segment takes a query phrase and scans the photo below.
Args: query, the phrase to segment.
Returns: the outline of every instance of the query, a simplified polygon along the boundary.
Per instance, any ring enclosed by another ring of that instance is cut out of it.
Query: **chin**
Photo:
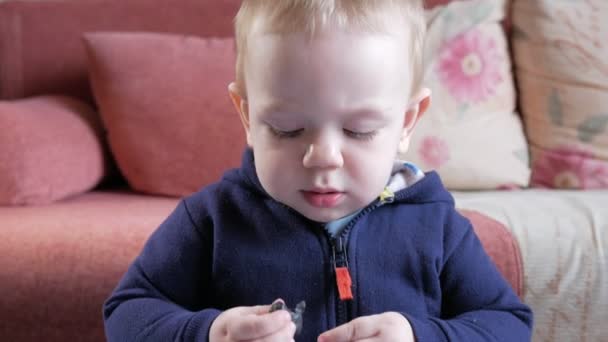
[[[307,212],[300,211],[298,210],[302,215],[313,221],[321,223],[325,223],[333,221],[347,215],[342,215],[335,213],[324,213],[323,214],[322,209],[311,208],[313,209],[308,209]]]

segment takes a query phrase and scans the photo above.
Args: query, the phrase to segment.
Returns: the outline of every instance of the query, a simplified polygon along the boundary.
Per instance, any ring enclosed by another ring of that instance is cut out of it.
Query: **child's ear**
[[[423,88],[413,96],[406,110],[404,124],[399,145],[399,152],[404,153],[408,151],[412,132],[419,119],[422,117],[429,107],[431,102],[431,91],[427,88]]]
[[[250,129],[250,125],[248,107],[247,100],[241,95],[237,85],[232,81],[228,86],[229,95],[238,113],[246,133],[247,143],[251,148]]]

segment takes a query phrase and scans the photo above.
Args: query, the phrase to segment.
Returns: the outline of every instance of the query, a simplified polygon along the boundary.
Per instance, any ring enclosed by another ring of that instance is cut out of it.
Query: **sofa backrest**
[[[43,1],[9,0],[0,3],[0,100],[7,100],[46,94],[62,94],[74,96],[92,103],[92,96],[87,77],[86,57],[82,42],[83,32],[102,31],[147,31],[176,33],[209,37],[224,37],[233,35],[232,20],[240,4],[239,0],[64,0]]]

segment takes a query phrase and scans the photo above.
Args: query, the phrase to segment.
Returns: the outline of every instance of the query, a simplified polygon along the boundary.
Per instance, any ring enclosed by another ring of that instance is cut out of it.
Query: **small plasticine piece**
[[[296,330],[295,334],[297,335],[301,332],[302,328],[303,319],[303,315],[306,305],[304,300],[298,303],[293,311],[288,308],[282,301],[278,301],[273,303],[270,309],[270,312],[281,310],[285,310],[289,312],[291,316],[292,320],[296,326]]]

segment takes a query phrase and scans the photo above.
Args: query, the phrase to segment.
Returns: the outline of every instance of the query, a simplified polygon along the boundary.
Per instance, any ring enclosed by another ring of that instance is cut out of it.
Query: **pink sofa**
[[[87,188],[85,180],[78,187],[59,194],[57,188],[65,184],[55,180],[73,177],[86,180],[91,171],[83,175],[70,174],[71,167],[60,167],[51,157],[38,159],[41,168],[47,167],[53,179],[31,177],[34,182],[22,186],[37,189],[30,198],[48,198],[47,203],[0,206],[0,313],[0,341],[104,341],[101,306],[148,236],[176,206],[179,198],[147,194],[129,187],[120,176],[108,153],[107,143],[101,138],[104,161],[90,160],[99,164],[96,170],[102,170],[94,185]],[[97,107],[88,82],[86,54],[82,42],[82,33],[96,31],[142,31],[167,32],[207,37],[228,37],[232,35],[232,18],[240,2],[236,0],[59,0],[50,2],[18,0],[0,1],[0,113],[4,102],[19,107],[21,103],[13,101],[60,93]],[[464,214],[471,219],[486,249],[506,278],[522,298],[528,296],[525,280],[536,275],[524,273],[525,254],[520,251],[521,239],[514,236],[512,228],[505,225],[509,220],[499,215],[499,220],[489,217],[501,200],[493,198],[479,205],[479,199],[470,193],[457,193],[456,197]],[[224,169],[234,165],[219,158],[211,158],[207,161]],[[532,203],[533,199],[522,193],[510,195]],[[33,134],[48,135],[48,130],[37,127]],[[61,151],[77,146],[79,140],[72,140]],[[0,172],[0,192],[7,188]],[[217,156],[223,153],[221,146],[217,146]],[[490,197],[502,196],[493,192]]]

